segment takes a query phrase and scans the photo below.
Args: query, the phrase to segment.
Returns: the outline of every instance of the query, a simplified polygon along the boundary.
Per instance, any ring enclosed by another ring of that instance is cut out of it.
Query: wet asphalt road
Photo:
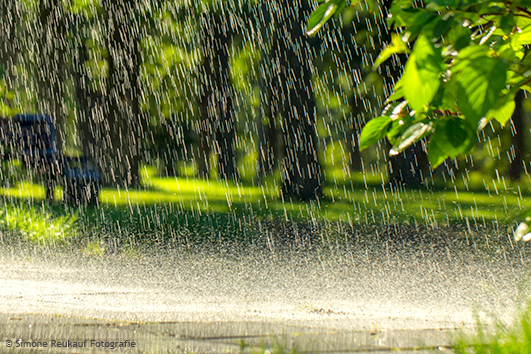
[[[0,352],[13,353],[42,352],[129,352],[156,353],[179,352],[240,352],[243,345],[248,349],[279,345],[305,352],[358,352],[442,348],[449,346],[456,330],[470,330],[473,326],[472,310],[476,306],[481,313],[508,313],[524,273],[516,266],[466,258],[440,259],[435,256],[402,255],[400,259],[365,261],[361,258],[344,259],[311,255],[278,257],[255,255],[234,257],[212,254],[173,254],[126,257],[55,256],[51,257],[2,256],[0,266]],[[113,342],[118,348],[110,349]]]

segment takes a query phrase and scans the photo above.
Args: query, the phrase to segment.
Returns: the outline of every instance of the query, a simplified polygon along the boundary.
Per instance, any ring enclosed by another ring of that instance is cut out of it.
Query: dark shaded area
[[[1,2],[0,3],[0,37],[2,41],[0,45],[0,77],[5,75],[11,79],[12,71],[14,67],[18,62],[18,57],[17,53],[20,43],[17,35],[20,15],[17,6],[17,0],[6,0]]]
[[[272,118],[275,113],[280,114],[284,150],[280,164],[282,176],[282,194],[287,198],[294,198],[298,200],[314,200],[322,196],[322,172],[318,157],[318,152],[316,128],[316,106],[312,82],[312,53],[311,42],[305,32],[307,19],[312,9],[309,2],[305,0],[298,6],[292,8],[273,2],[264,6],[275,26],[271,41],[271,49],[268,54],[269,63],[266,67],[270,70],[266,76],[265,85],[271,85],[266,90],[265,96],[271,102],[269,110]],[[265,142],[266,153],[261,155],[267,158],[273,150],[271,143]],[[269,125],[273,126],[271,117]]]
[[[109,67],[106,83],[106,92],[104,103],[103,121],[96,125],[104,129],[109,139],[101,139],[98,143],[103,144],[103,151],[94,155],[102,158],[104,169],[102,168],[104,183],[126,187],[140,185],[139,169],[141,158],[143,131],[145,121],[140,110],[140,98],[142,90],[140,83],[141,50],[140,45],[143,28],[138,25],[138,17],[137,0],[129,0],[117,2],[109,0],[102,0],[103,8],[107,16],[106,37],[107,62]]]
[[[523,170],[525,162],[523,161],[523,157],[526,145],[525,142],[525,129],[523,103],[525,98],[525,92],[522,90],[517,93],[515,100],[516,106],[510,123],[511,125],[511,145],[508,156],[510,161],[509,170],[509,176],[511,180],[516,181],[520,180]]]
[[[233,90],[230,77],[229,52],[232,36],[232,29],[223,14],[215,12],[207,12],[202,15],[201,20],[202,53],[203,59],[200,70],[200,80],[201,90],[199,100],[199,109],[201,116],[199,136],[199,143],[196,160],[198,168],[198,176],[202,178],[209,178],[209,163],[210,153],[214,152],[218,157],[217,170],[220,179],[238,180],[235,143],[236,133],[235,110],[233,102]]]
[[[420,188],[422,184],[426,179],[426,175],[429,165],[426,149],[426,143],[422,141],[412,145],[397,155],[389,156],[388,160],[390,183],[397,187],[413,188],[415,189]]]

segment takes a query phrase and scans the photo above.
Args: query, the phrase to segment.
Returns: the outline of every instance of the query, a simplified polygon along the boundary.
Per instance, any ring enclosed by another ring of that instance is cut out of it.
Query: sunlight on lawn
[[[261,186],[249,186],[228,182],[195,179],[189,178],[157,177],[154,168],[144,167],[142,171],[142,182],[145,188],[125,190],[104,188],[100,193],[100,203],[118,207],[129,207],[133,205],[176,204],[180,209],[204,213],[219,212],[223,213],[248,214],[285,219],[299,219],[339,221],[358,223],[390,223],[394,222],[421,223],[430,226],[442,225],[454,222],[463,222],[480,225],[495,221],[503,222],[510,216],[515,216],[523,211],[529,204],[529,195],[522,196],[519,189],[507,187],[492,181],[489,189],[483,193],[466,191],[464,187],[437,191],[415,190],[390,190],[388,184],[377,186],[379,176],[371,175],[363,177],[369,184],[356,180],[362,177],[353,175],[351,180],[328,185],[324,189],[326,198],[319,201],[304,203],[281,199],[278,183],[271,181]],[[44,187],[26,182],[20,182],[14,187],[1,189],[2,194],[6,197],[27,198],[34,200],[43,200],[45,196]],[[56,201],[62,197],[62,190],[58,188],[55,194]]]

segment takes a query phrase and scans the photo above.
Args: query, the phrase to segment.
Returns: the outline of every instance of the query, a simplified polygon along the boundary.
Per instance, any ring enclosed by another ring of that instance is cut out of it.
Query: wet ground
[[[162,322],[137,322],[94,320],[82,318],[23,314],[24,315],[0,315],[0,320],[4,327],[2,331],[2,352],[20,353],[25,352],[79,352],[104,351],[165,353],[172,352],[223,353],[259,350],[263,348],[277,348],[277,352],[295,348],[297,352],[328,353],[357,352],[387,352],[393,350],[400,350],[408,352],[434,350],[445,350],[453,331],[446,329],[419,329],[407,330],[375,329],[366,331],[345,329],[346,322],[340,325],[343,329],[337,329],[332,322],[315,320],[303,324],[296,321],[236,321]]]
[[[191,253],[180,250],[101,256],[62,253],[34,254],[29,252],[1,253],[0,262],[0,353],[113,351],[158,353],[177,352],[227,352],[276,347],[295,348],[300,352],[387,352],[391,350],[444,349],[451,344],[456,331],[473,329],[474,323],[473,308],[481,315],[495,314],[501,318],[511,313],[525,272],[521,262],[507,258],[480,257],[452,250],[407,250],[388,252],[366,248],[341,252],[318,251],[275,253],[249,251],[240,253],[219,251]],[[112,343],[120,347],[111,350]]]

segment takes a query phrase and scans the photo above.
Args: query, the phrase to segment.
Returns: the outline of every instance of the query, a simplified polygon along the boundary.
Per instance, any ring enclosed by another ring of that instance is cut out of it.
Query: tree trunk
[[[263,57],[261,71],[263,74],[260,81],[261,91],[261,112],[257,119],[257,130],[259,142],[258,147],[257,172],[257,181],[260,186],[263,177],[273,174],[278,165],[280,155],[279,148],[280,150],[276,119],[279,113],[278,98],[272,92],[270,84],[272,80],[271,69],[265,59],[267,53],[263,52]]]
[[[423,146],[423,142],[419,142],[410,146],[399,154],[388,156],[389,175],[389,182],[394,185],[409,188],[419,188],[422,184],[429,165],[429,161],[427,155],[427,151]],[[400,63],[405,63],[405,58],[403,54],[389,59],[380,66],[384,82],[384,86],[393,87],[402,75],[403,67]],[[391,31],[385,26],[383,26],[384,30],[381,37],[382,41],[385,45],[391,43]],[[385,11],[384,18],[387,18],[388,12],[392,2],[391,0],[384,0],[384,7]],[[391,151],[389,146],[388,151]]]
[[[230,77],[230,70],[229,53],[231,34],[229,25],[221,14],[215,13],[206,13],[203,18],[202,25],[204,48],[201,78],[202,91],[199,100],[201,116],[200,141],[197,158],[198,172],[201,177],[208,176],[208,154],[212,148],[218,156],[218,174],[221,179],[238,180],[235,142],[236,138],[236,131],[233,98],[233,90]]]
[[[511,121],[511,127],[512,137],[511,139],[512,145],[509,151],[510,162],[509,171],[509,176],[511,180],[516,181],[520,179],[523,166],[523,154],[525,147],[525,130],[523,106],[525,95],[524,91],[520,91],[515,97],[516,106]]]
[[[416,188],[420,187],[424,179],[426,171],[426,167],[428,163],[426,150],[422,146],[423,142],[419,142],[407,148],[399,154],[393,156],[389,156],[388,164],[389,170],[390,183],[397,187]],[[388,149],[390,151],[390,145]]]
[[[210,159],[211,147],[213,139],[212,128],[212,121],[214,118],[215,114],[212,110],[216,102],[212,101],[213,96],[212,81],[209,80],[212,76],[210,63],[205,58],[201,66],[201,80],[204,80],[201,84],[201,91],[198,104],[201,118],[197,125],[198,143],[196,158],[197,172],[199,178],[205,179],[209,179],[210,173]]]
[[[83,156],[89,158],[99,166],[101,172],[105,167],[101,163],[104,154],[103,143],[106,139],[106,131],[104,122],[103,107],[104,99],[102,93],[92,89],[88,73],[85,66],[89,59],[88,50],[80,33],[76,34],[75,54],[73,57],[73,76],[76,93],[76,99],[78,108],[77,113],[77,126],[80,143]],[[84,24],[80,22],[74,22],[74,27],[80,27]]]
[[[102,175],[104,183],[120,186],[138,186],[140,182],[139,171],[141,156],[141,141],[143,129],[145,123],[142,118],[139,105],[140,89],[140,34],[135,17],[137,12],[136,5],[136,0],[120,1],[104,0],[103,6],[107,14],[107,26],[106,31],[109,68],[106,89],[104,111],[100,118],[104,120],[104,128],[108,130],[108,136],[102,141],[104,152],[102,156]]]
[[[231,35],[223,16],[216,14],[215,18],[217,42],[215,48],[219,48],[216,56],[220,66],[220,70],[218,78],[218,102],[220,116],[215,125],[216,137],[219,147],[218,170],[218,174],[221,179],[229,179],[234,181],[238,179],[235,142],[236,140],[236,133],[235,116],[233,98],[234,93],[230,76],[229,52]]]
[[[355,172],[362,170],[362,161],[361,152],[359,146],[359,139],[364,122],[364,108],[361,104],[361,99],[356,100],[354,94],[350,98],[351,116],[352,120],[351,129],[347,134],[347,148],[350,153],[349,164],[350,171]]]
[[[17,28],[19,25],[19,15],[16,0],[4,0],[0,2],[0,64],[2,67],[3,74],[10,78],[13,66],[18,62],[17,54],[18,46]]]
[[[271,54],[273,74],[271,84],[273,95],[278,97],[284,138],[284,156],[282,162],[282,192],[285,197],[301,200],[318,199],[322,193],[322,186],[321,167],[318,160],[316,125],[316,105],[314,97],[312,81],[312,57],[309,39],[305,34],[306,23],[310,10],[309,1],[302,1],[302,5],[294,8],[283,6],[271,6],[277,27],[275,36],[273,40]]]
[[[277,167],[280,154],[279,149],[279,140],[278,133],[274,116],[268,115],[270,116],[259,116],[257,119],[257,130],[259,142],[258,145],[257,174],[257,181],[259,185],[264,177],[273,174]]]
[[[35,65],[34,70],[37,81],[37,91],[39,95],[39,103],[38,105],[39,113],[50,114],[54,118],[57,134],[57,149],[62,153],[64,142],[65,110],[64,103],[65,90],[64,83],[66,79],[65,62],[66,42],[65,13],[61,0],[40,0],[39,5],[38,23],[34,33],[36,40],[35,52],[34,56],[35,60]]]

